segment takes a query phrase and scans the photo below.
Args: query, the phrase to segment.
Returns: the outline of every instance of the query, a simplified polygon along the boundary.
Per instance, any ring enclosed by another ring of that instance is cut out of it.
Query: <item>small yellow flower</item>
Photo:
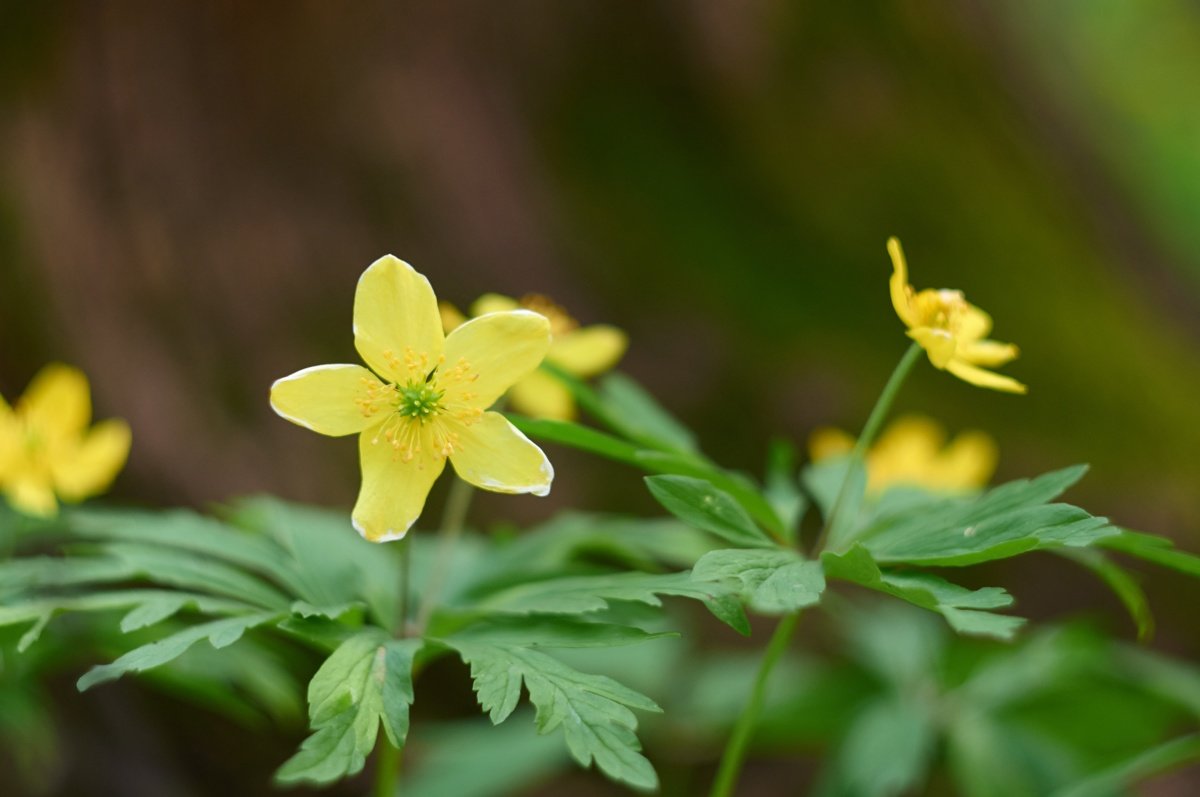
[[[612,368],[627,349],[627,338],[624,332],[612,326],[600,324],[582,327],[562,308],[544,296],[531,295],[518,300],[496,294],[485,294],[470,307],[474,317],[521,308],[539,313],[549,320],[553,340],[545,361],[580,379],[590,378]],[[509,399],[515,409],[532,417],[572,420],[577,414],[572,394],[561,382],[545,371],[537,370],[516,383],[509,392]],[[451,305],[442,302],[441,311],[444,327],[448,332],[464,322],[464,317]]]
[[[961,291],[928,289],[917,292],[909,285],[905,259],[899,240],[892,236],[887,242],[894,269],[890,282],[891,299],[897,313],[908,329],[907,334],[924,348],[932,364],[939,369],[947,370],[965,381],[975,385],[1013,393],[1027,393],[1027,387],[1014,379],[986,370],[980,366],[1000,366],[1016,358],[1019,350],[1015,345],[985,339],[993,324],[989,315],[966,301]]]
[[[996,469],[997,447],[992,438],[982,431],[964,431],[947,444],[945,429],[933,419],[909,414],[900,418],[890,424],[867,454],[868,493],[879,494],[894,485],[915,486],[938,492],[954,492],[978,489],[985,486]],[[815,462],[851,452],[855,442],[853,437],[841,430],[827,427],[815,430],[809,440],[810,457]]]
[[[60,364],[49,364],[36,375],[13,409],[0,396],[0,484],[11,506],[26,514],[50,518],[58,513],[56,495],[64,501],[76,502],[106,490],[127,460],[131,441],[131,431],[124,421],[113,419],[104,421],[89,429],[92,409],[88,381],[79,369]]]
[[[477,487],[495,492],[548,494],[554,471],[544,453],[498,413],[487,410],[512,384],[539,366],[550,344],[550,325],[543,316],[524,310],[496,313],[465,323],[448,336],[443,335],[437,300],[427,279],[404,262],[388,254],[372,264],[358,281],[353,312],[355,347],[371,370],[355,364],[316,365],[276,381],[271,387],[271,406],[283,418],[322,434],[336,436],[359,434],[362,486],[351,518],[354,526],[368,541],[383,542],[402,538],[421,513],[429,490],[449,459],[459,477]]]

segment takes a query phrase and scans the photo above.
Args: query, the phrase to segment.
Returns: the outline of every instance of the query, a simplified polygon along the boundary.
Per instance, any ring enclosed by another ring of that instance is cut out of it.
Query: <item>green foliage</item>
[[[749,515],[732,496],[705,480],[684,476],[672,475],[646,476],[645,481],[651,493],[667,510],[686,523],[714,534],[733,544],[748,547],[773,545],[772,541],[755,524]]]
[[[391,639],[384,633],[371,629],[351,637],[341,644],[316,672],[308,687],[309,718],[314,734],[304,741],[299,752],[281,767],[276,776],[281,783],[301,781],[327,783],[359,772],[375,746],[378,727],[382,724],[390,744],[403,748],[409,727],[409,705],[413,702],[412,663],[423,642],[413,639]]]
[[[793,612],[818,603],[825,588],[825,576],[820,562],[805,560],[794,552],[782,549],[768,550],[745,550],[731,549],[709,552],[697,562],[692,574],[694,580],[703,582],[734,583],[738,585],[744,600],[755,611],[766,614],[780,614]]]
[[[655,702],[607,677],[582,673],[543,653],[516,645],[503,645],[451,637],[443,641],[459,652],[465,662],[471,664],[471,672],[481,705],[495,724],[504,721],[517,706],[523,683],[537,711],[535,721],[539,732],[545,733],[560,727],[572,756],[584,767],[595,761],[598,768],[610,777],[638,788],[651,789],[659,783],[653,767],[641,753],[641,745],[636,736],[637,720],[631,709],[660,712]]]

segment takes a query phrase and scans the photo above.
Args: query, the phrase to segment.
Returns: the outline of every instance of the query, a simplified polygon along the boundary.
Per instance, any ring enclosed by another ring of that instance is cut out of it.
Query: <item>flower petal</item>
[[[998,459],[998,448],[991,436],[981,431],[969,431],[958,434],[939,456],[934,471],[936,486],[951,490],[972,489],[984,487],[995,472]]]
[[[555,337],[546,358],[575,376],[586,378],[608,370],[614,366],[624,353],[628,344],[628,338],[622,330],[609,325],[592,325]]]
[[[475,317],[494,312],[504,312],[519,309],[520,305],[516,299],[498,294],[489,293],[481,296],[472,304],[470,309],[471,315]]]
[[[22,474],[9,480],[5,487],[5,493],[10,505],[18,511],[30,516],[46,518],[53,517],[57,514],[58,506],[48,478],[37,478],[29,474]]]
[[[1017,345],[988,340],[975,340],[961,343],[959,347],[958,356],[962,359],[972,364],[991,367],[1003,365],[1015,359],[1019,353]]]
[[[905,257],[899,241],[896,237],[890,237],[887,243],[887,248],[893,264],[893,274],[890,279],[890,290],[893,306],[900,319],[910,328],[917,326],[918,322],[917,316],[911,306],[911,298],[912,290],[909,284]]]
[[[908,331],[907,335],[918,343],[925,349],[932,364],[939,369],[945,369],[955,354],[956,348],[956,341],[953,335],[947,331],[942,329],[926,327],[917,327]]]
[[[4,399],[0,396],[0,484],[3,484],[11,470],[16,467],[22,443],[22,431],[21,426]]]
[[[976,341],[982,339],[991,331],[993,324],[991,316],[979,308],[969,303],[964,303],[965,305],[959,318],[957,332],[961,339],[967,341]]]
[[[548,494],[553,477],[553,468],[543,451],[497,412],[485,412],[477,422],[457,429],[458,446],[449,459],[460,478],[479,488],[500,493],[530,493],[540,496]]]
[[[525,310],[491,313],[472,319],[456,329],[445,340],[445,364],[451,369],[464,360],[474,381],[470,385],[471,398],[468,403],[472,406],[488,407],[512,385],[535,369],[545,356],[550,344],[550,324],[543,315]]]
[[[270,400],[273,410],[283,418],[321,434],[332,436],[341,436],[358,433],[381,420],[380,411],[386,409],[379,400],[385,388],[376,376],[362,366],[349,364],[334,364],[309,367],[275,381],[271,387]]]
[[[855,446],[855,438],[843,430],[831,427],[819,427],[812,432],[808,440],[808,449],[810,459],[815,462],[850,453]]]
[[[79,369],[54,362],[42,368],[29,385],[17,405],[17,413],[23,416],[31,429],[52,445],[62,441],[76,439],[84,432],[91,418],[90,390],[87,379]]]
[[[95,425],[80,444],[71,451],[62,453],[50,463],[56,491],[66,501],[75,502],[106,490],[126,462],[130,450],[131,434],[128,424],[121,420],[111,419]]]
[[[956,376],[974,385],[1002,391],[1020,394],[1025,394],[1028,390],[1027,386],[1009,377],[991,372],[957,359],[948,363],[946,369]]]
[[[436,297],[427,279],[408,264],[391,255],[386,255],[373,263],[360,277],[356,290],[353,319],[356,348],[369,366],[388,381],[402,383],[418,376],[418,370],[425,369],[419,376],[424,378],[437,362],[442,352],[444,336]]]
[[[574,400],[570,392],[561,381],[541,370],[535,370],[512,386],[509,392],[509,402],[514,409],[535,418],[547,418],[561,420],[573,420],[576,415]]]
[[[352,514],[352,525],[366,539],[373,542],[386,542],[402,538],[420,516],[430,489],[445,467],[445,459],[431,455],[433,446],[423,441],[419,455],[406,461],[384,438],[367,433],[360,436],[359,446],[362,481],[360,492]]]

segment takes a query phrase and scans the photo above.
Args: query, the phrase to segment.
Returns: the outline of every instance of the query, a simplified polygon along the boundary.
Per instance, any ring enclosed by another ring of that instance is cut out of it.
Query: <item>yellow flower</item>
[[[935,367],[945,370],[974,385],[1015,393],[1027,393],[1027,387],[1014,379],[986,370],[979,366],[1000,366],[1016,358],[1019,351],[1015,345],[985,339],[992,326],[992,320],[986,313],[966,301],[961,291],[928,289],[917,292],[909,285],[905,259],[899,241],[894,236],[887,241],[894,269],[890,282],[891,299],[897,314],[908,328],[908,336],[920,344]]]
[[[402,538],[421,513],[430,488],[449,459],[459,477],[477,487],[495,492],[548,494],[554,471],[543,452],[497,412],[486,411],[512,384],[539,366],[550,344],[549,322],[541,315],[523,310],[492,314],[464,324],[447,337],[443,334],[437,301],[428,280],[403,261],[388,255],[371,264],[358,281],[353,312],[355,347],[371,370],[351,363],[310,367],[276,381],[271,387],[271,406],[281,417],[330,437],[359,434],[362,486],[351,518],[354,526],[368,541],[383,542]]]
[[[878,494],[895,485],[915,486],[938,492],[952,492],[977,489],[985,486],[995,470],[997,458],[996,444],[990,436],[980,431],[967,431],[959,434],[947,445],[945,430],[940,424],[926,417],[911,415],[901,417],[888,426],[866,456],[869,493]],[[810,457],[815,462],[851,452],[855,439],[841,430],[826,427],[815,430],[809,440]]]
[[[545,316],[550,322],[552,342],[545,361],[580,379],[589,378],[612,368],[627,349],[627,337],[623,331],[608,325],[593,325],[580,328],[577,322],[559,306],[547,298],[539,295],[531,295],[518,300],[496,294],[485,294],[471,306],[471,315],[478,317],[488,313],[508,311],[518,308],[528,309]],[[572,420],[577,414],[571,392],[557,379],[543,370],[537,370],[516,383],[509,392],[509,399],[515,409],[532,417]],[[451,305],[442,302],[441,311],[444,327],[448,332],[464,322],[464,317]]]
[[[10,504],[22,513],[42,517],[53,517],[58,511],[56,496],[67,502],[76,502],[106,490],[127,460],[131,441],[130,429],[124,421],[112,419],[88,428],[91,418],[91,402],[88,381],[80,370],[61,364],[49,364],[36,375],[13,409],[0,397],[0,484]]]

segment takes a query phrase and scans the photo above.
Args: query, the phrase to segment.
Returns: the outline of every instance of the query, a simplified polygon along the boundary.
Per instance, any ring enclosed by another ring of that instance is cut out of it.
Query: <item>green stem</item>
[[[395,797],[397,790],[402,764],[402,750],[394,747],[384,738],[379,745],[376,764],[376,774],[373,792],[374,797]]]
[[[395,633],[399,638],[408,636],[409,626],[408,628],[411,563],[411,536],[407,534],[400,540],[400,567],[401,571],[397,613],[395,624]]]
[[[416,628],[423,633],[433,612],[439,594],[449,573],[453,551],[464,528],[471,502],[475,492],[471,485],[456,477],[453,481],[446,502],[440,532],[440,542],[436,561],[430,579],[426,584],[416,624]]]
[[[730,797],[735,787],[745,758],[746,750],[762,709],[769,676],[786,649],[800,617],[800,612],[795,612],[782,618],[777,626],[765,652],[748,700],[725,747],[711,792],[709,797]]]
[[[855,468],[864,462],[866,452],[873,443],[901,387],[923,350],[919,343],[913,342],[906,351],[894,369],[870,413],[850,455],[848,466],[828,518],[814,547],[814,552],[818,553],[823,550],[831,532],[838,527],[837,523],[842,512]]]

